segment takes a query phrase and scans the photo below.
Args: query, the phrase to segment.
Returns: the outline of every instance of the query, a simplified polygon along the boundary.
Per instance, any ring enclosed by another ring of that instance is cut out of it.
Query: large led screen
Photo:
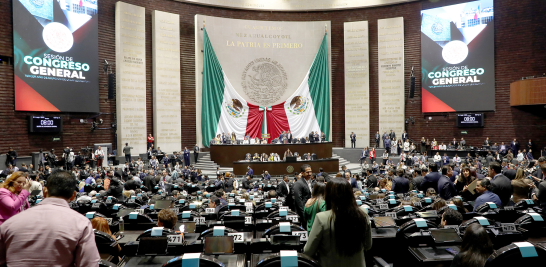
[[[13,0],[14,69],[15,91],[15,111],[79,112],[99,112],[99,98],[98,75],[99,71],[98,48],[98,0]]]
[[[494,42],[494,17],[493,0],[476,1],[424,10],[421,11],[421,49],[422,71],[422,109],[423,113],[441,112],[491,111],[495,109]]]

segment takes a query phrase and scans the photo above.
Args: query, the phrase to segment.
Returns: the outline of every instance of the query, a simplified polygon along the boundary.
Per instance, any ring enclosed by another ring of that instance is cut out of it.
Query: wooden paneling
[[[326,143],[289,144],[271,144],[239,145],[211,145],[210,152],[211,160],[222,167],[231,167],[234,161],[244,160],[247,153],[253,155],[257,153],[261,154],[265,152],[268,156],[271,153],[278,153],[282,160],[285,150],[290,149],[293,153],[297,152],[301,155],[308,153],[315,153],[318,159],[332,158],[332,151],[333,143],[329,142]]]
[[[510,84],[510,106],[533,105],[546,104],[546,77],[542,77],[540,78],[521,80],[516,81]]]

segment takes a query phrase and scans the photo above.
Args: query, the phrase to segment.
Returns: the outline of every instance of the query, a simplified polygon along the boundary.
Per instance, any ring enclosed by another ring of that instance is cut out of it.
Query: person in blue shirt
[[[248,170],[246,174],[246,175],[251,177],[252,179],[253,175],[253,171],[251,167],[249,165],[247,168]]]
[[[268,180],[268,182],[271,178],[271,175],[267,172],[269,171],[265,171],[262,175],[263,179]]]
[[[475,189],[480,195],[476,200],[474,204],[474,208],[473,211],[474,211],[480,206],[487,202],[494,202],[499,208],[502,207],[502,203],[498,195],[490,191],[491,187],[491,182],[486,178],[484,179],[478,180],[476,185],[476,189]]]

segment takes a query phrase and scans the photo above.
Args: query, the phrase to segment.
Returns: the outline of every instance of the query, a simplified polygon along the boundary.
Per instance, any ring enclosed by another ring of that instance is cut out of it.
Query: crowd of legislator
[[[207,208],[213,208],[216,220],[231,212],[230,203],[236,202],[252,203],[254,224],[258,223],[257,210],[261,209],[269,216],[280,216],[279,207],[284,206],[298,218],[296,227],[308,232],[309,237],[300,251],[317,261],[319,266],[332,266],[341,263],[351,266],[364,266],[364,252],[372,247],[371,227],[378,227],[374,219],[402,207],[410,207],[421,210],[437,210],[440,222],[436,227],[440,228],[446,225],[461,225],[464,218],[488,214],[480,212],[493,202],[498,210],[507,207],[521,207],[523,202],[530,209],[524,213],[542,214],[546,206],[546,158],[542,157],[524,166],[513,162],[468,158],[460,161],[450,160],[438,165],[419,154],[417,158],[393,164],[388,157],[383,167],[363,161],[362,173],[352,173],[344,165],[338,174],[329,174],[321,170],[315,174],[309,165],[304,164],[294,176],[284,176],[281,181],[272,179],[268,173],[255,178],[251,169],[243,179],[237,179],[230,173],[218,173],[216,179],[210,179],[191,166],[154,165],[140,160],[129,162],[122,168],[75,166],[69,171],[62,171],[60,167],[40,166],[39,171],[33,171],[33,166],[22,165],[18,168],[15,161],[0,177],[0,266],[29,266],[38,260],[61,266],[90,266],[98,262],[101,256],[92,236],[93,229],[106,233],[116,240],[119,236],[103,217],[112,219],[118,223],[123,221],[117,217],[119,210],[131,207],[143,210],[142,216],[147,216],[152,224],[169,229],[168,233],[176,233],[176,220],[188,221],[182,210],[203,212]],[[456,266],[465,266],[467,256],[472,255],[483,264],[494,250],[489,239],[483,247],[470,246],[468,241],[482,236],[487,227],[477,224],[461,232],[463,239],[462,249],[453,261]],[[21,245],[25,237],[21,232],[27,233],[42,248],[51,248],[37,252]],[[168,200],[176,211],[170,209],[154,210],[153,205],[160,200]],[[53,244],[54,240],[43,238],[53,232],[63,243],[61,249]],[[383,210],[378,199],[395,200],[389,203],[388,210]],[[94,213],[87,219],[88,211],[93,211],[94,203],[99,203],[95,211],[106,214],[101,216]],[[119,246],[119,257],[113,260],[123,261],[125,247]],[[36,222],[34,218],[51,218],[46,222]],[[335,228],[335,236],[325,237]],[[272,199],[280,200],[272,205]],[[452,204],[459,208],[451,210]]]
[[[294,137],[290,131],[283,131],[279,136],[272,139],[271,140],[270,144],[298,144],[313,143],[326,142],[326,135],[322,132],[315,131],[311,131],[307,136]],[[218,135],[214,138],[210,140],[210,144],[264,144],[268,144],[268,138],[262,138],[256,137],[252,138],[249,133],[246,133],[244,137],[241,139],[237,136],[235,132],[230,133],[228,132],[227,134],[223,133]]]

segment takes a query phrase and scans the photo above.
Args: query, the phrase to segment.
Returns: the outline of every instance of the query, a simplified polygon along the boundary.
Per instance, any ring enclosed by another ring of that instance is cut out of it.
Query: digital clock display
[[[57,133],[62,131],[62,118],[60,117],[54,117],[34,116],[30,116],[30,132],[33,133]]]
[[[477,113],[473,114],[457,114],[457,127],[482,127],[484,126],[483,113]]]

